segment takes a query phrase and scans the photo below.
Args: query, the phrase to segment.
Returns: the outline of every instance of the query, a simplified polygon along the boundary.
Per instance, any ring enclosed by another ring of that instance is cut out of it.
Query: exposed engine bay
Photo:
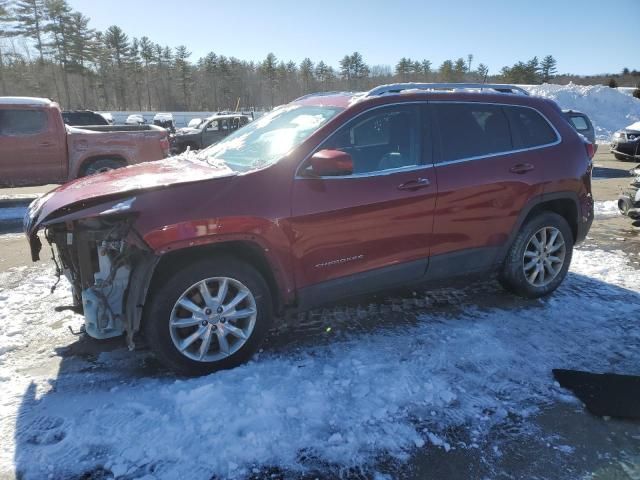
[[[74,310],[83,312],[85,319],[84,331],[93,338],[104,339],[119,336],[126,332],[129,347],[134,348],[133,336],[139,327],[143,304],[150,274],[157,259],[147,248],[131,227],[132,219],[122,218],[105,217],[101,218],[90,218],[49,225],[46,230],[46,237],[49,243],[55,246],[54,258],[58,268],[58,275],[64,274],[72,286],[73,292]],[[135,276],[137,279],[136,283],[131,282]]]

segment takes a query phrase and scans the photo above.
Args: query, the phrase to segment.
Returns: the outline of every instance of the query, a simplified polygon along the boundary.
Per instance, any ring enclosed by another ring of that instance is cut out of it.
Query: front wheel
[[[270,291],[262,276],[250,265],[231,258],[218,258],[200,261],[187,266],[170,277],[153,292],[143,320],[144,333],[152,350],[163,364],[178,373],[186,375],[201,375],[217,370],[234,367],[248,360],[257,349],[266,335],[271,324],[272,308]]]
[[[536,298],[547,295],[555,290],[565,278],[571,261],[574,241],[572,232],[566,220],[560,215],[550,212],[545,212],[533,218],[524,224],[513,243],[505,260],[499,280],[506,289],[521,296],[528,298]]]

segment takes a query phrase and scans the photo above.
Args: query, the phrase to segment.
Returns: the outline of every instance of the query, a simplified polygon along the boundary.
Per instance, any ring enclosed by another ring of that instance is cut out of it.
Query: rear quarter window
[[[0,135],[12,136],[29,135],[40,133],[46,129],[47,121],[47,116],[42,110],[10,109],[0,110]]]
[[[544,119],[541,114],[531,108],[510,106],[504,108],[510,123],[513,139],[515,149],[530,148],[547,145],[556,142],[558,138],[556,133],[547,120]]]
[[[442,157],[441,161],[450,161],[502,153],[513,149],[508,121],[501,107],[496,105],[484,104],[470,104],[443,103],[434,105],[434,110],[440,134],[440,141]]]
[[[581,116],[570,116],[570,121],[576,130],[581,131],[588,131],[589,127],[585,118]]]

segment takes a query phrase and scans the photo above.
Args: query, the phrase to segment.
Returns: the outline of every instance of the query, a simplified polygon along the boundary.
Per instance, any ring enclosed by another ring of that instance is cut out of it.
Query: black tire
[[[631,162],[636,161],[636,158],[632,157],[634,156],[629,156],[618,154],[614,154],[615,159],[619,161],[627,162]]]
[[[266,336],[272,323],[272,302],[270,290],[262,275],[250,265],[231,257],[216,257],[189,264],[176,272],[166,276],[159,286],[154,287],[145,306],[143,321],[143,332],[150,348],[161,362],[168,368],[181,375],[194,376],[202,375],[219,370],[232,368],[248,361],[259,347]],[[179,351],[171,337],[170,326],[171,314],[177,301],[190,287],[203,280],[215,277],[227,277],[235,280],[246,286],[255,299],[256,315],[253,330],[241,348],[220,361],[200,361],[190,358]]]
[[[126,165],[126,164],[123,160],[103,158],[104,159],[98,159],[88,162],[83,168],[80,176],[83,177],[97,174],[120,168]]]
[[[508,253],[499,276],[499,281],[506,290],[526,298],[538,298],[549,294],[555,290],[565,278],[571,262],[574,240],[572,231],[566,220],[561,216],[552,212],[543,212],[529,220],[522,226]],[[543,286],[536,286],[529,282],[524,272],[525,258],[525,251],[534,235],[546,226],[559,230],[564,240],[565,247],[563,264],[553,279],[547,284]]]

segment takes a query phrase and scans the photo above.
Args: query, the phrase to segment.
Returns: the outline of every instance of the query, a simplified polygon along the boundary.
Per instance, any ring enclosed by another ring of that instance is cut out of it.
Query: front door
[[[222,132],[222,119],[213,119],[208,121],[203,130],[202,137],[203,138],[202,145],[202,149],[216,143],[224,137],[224,135]]]
[[[354,167],[352,174],[314,178],[304,173],[311,168],[306,163],[301,166],[295,179],[292,195],[292,248],[297,287],[301,289],[319,284],[330,285],[332,280],[357,279],[348,289],[342,287],[343,282],[334,283],[339,288],[326,291],[331,295],[341,296],[380,288],[420,278],[424,275],[428,260],[437,187],[435,174],[431,161],[431,142],[427,130],[420,127],[420,108],[416,105],[398,105],[372,109],[358,116],[336,131],[319,149],[340,150],[351,155]]]

